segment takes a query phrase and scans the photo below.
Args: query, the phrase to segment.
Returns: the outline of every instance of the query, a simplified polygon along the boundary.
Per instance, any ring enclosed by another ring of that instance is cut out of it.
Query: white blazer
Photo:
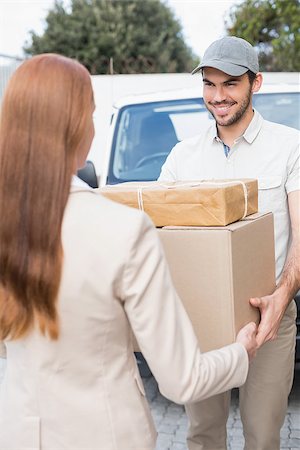
[[[189,319],[173,287],[162,249],[155,229],[145,214],[110,201],[86,187],[77,187],[72,189],[64,217],[62,235],[64,254],[63,272],[57,306],[60,320],[60,336],[56,342],[41,336],[37,329],[24,338],[5,342],[7,357],[7,369],[0,390],[0,450],[154,450],[156,440],[156,433],[133,352],[131,332],[132,328],[142,351],[158,383],[161,393],[178,404],[197,401],[243,384],[248,372],[248,356],[242,344],[234,344],[217,351],[201,354]]]

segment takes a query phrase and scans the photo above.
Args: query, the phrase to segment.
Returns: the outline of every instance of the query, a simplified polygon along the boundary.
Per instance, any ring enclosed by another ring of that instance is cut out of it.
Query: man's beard
[[[213,116],[218,126],[229,126],[234,124],[238,122],[243,116],[247,110],[250,104],[251,98],[251,88],[250,88],[247,94],[247,96],[242,102],[239,109],[238,110],[233,116],[226,121],[225,117],[223,122],[221,118],[221,120],[217,118],[212,110],[211,105],[216,105],[219,103],[215,102],[214,104],[209,104],[205,102],[206,107]],[[220,102],[223,105],[230,104],[233,102]]]

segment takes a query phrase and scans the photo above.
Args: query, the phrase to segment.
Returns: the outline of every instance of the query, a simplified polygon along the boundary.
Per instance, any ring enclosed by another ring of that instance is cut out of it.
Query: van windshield
[[[182,140],[200,134],[210,124],[214,123],[212,116],[207,112],[202,98],[195,98],[139,104],[126,106],[121,109],[115,129],[107,184],[113,184],[128,181],[149,181],[158,179],[161,168],[173,146]],[[262,114],[265,119],[300,129],[299,118],[299,93],[277,93],[275,94],[258,94],[253,97],[254,107]]]

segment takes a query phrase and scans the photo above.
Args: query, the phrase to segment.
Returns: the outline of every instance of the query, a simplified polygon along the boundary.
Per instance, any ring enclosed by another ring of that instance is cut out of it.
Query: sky
[[[186,43],[190,46],[197,56],[202,56],[205,50],[211,42],[225,35],[224,22],[224,16],[228,11],[232,5],[237,4],[240,0],[164,0],[173,10],[177,19],[181,22]],[[45,26],[45,18],[49,9],[54,6],[54,0],[0,0],[0,54],[23,57],[23,52],[22,47],[29,38],[29,31],[33,30],[38,34],[42,34]],[[69,0],[64,0],[66,6]]]

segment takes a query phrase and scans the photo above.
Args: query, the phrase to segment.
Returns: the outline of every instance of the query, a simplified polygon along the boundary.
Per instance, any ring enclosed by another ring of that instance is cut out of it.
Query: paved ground
[[[151,409],[158,432],[158,437],[156,450],[187,450],[185,440],[188,423],[183,407],[173,403],[161,396],[158,390],[156,381],[153,377],[143,378],[143,379]],[[290,397],[288,411],[281,434],[281,450],[293,450],[300,449],[300,364],[295,373],[295,377],[292,391]],[[230,415],[228,422],[228,450],[243,450],[243,439],[242,428],[238,408],[238,393],[234,390],[232,399]],[[0,358],[0,383],[2,378],[5,366],[4,360]]]
[[[147,396],[150,403],[152,414],[159,434],[158,435],[156,450],[187,450],[185,441],[188,422],[183,407],[175,404],[162,397],[158,391],[156,382],[154,378],[143,378]],[[281,450],[293,450],[300,449],[300,364],[295,373],[295,377],[292,391],[290,397],[288,411],[284,425],[281,431]],[[230,414],[227,427],[228,433],[228,450],[242,450],[244,441],[238,406],[238,391],[234,389],[232,398]]]

